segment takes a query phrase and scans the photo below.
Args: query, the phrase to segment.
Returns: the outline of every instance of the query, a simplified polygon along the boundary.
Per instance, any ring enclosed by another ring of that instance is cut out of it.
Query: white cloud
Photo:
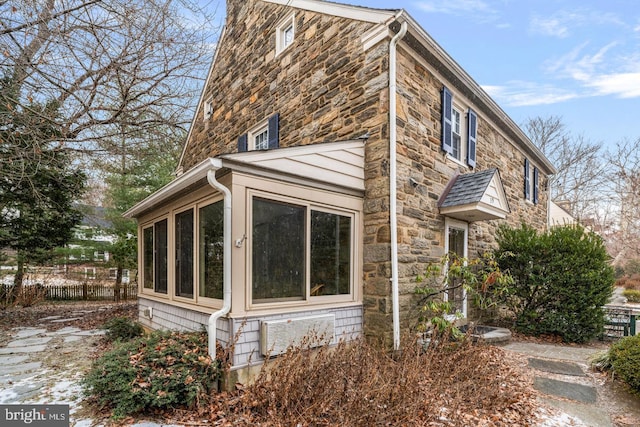
[[[579,9],[572,11],[558,11],[549,16],[544,17],[536,14],[531,17],[529,25],[529,29],[531,33],[560,38],[565,38],[571,35],[572,31],[580,27],[595,26],[593,25],[604,26],[625,26],[624,20],[623,22],[616,13],[602,12],[595,10]]]
[[[533,33],[538,33],[547,36],[552,36],[562,38],[566,38],[569,34],[569,29],[566,24],[561,21],[560,19],[552,17],[550,18],[545,18],[534,16],[531,20],[530,24],[530,28]]]
[[[423,1],[415,2],[414,5],[418,8],[426,12],[433,13],[458,14],[464,13],[485,12],[491,11],[491,9],[487,3],[481,0],[439,0],[435,1]]]
[[[483,89],[493,98],[501,104],[517,107],[524,106],[546,105],[559,103],[580,97],[576,93],[551,85],[520,81],[511,81],[504,85],[499,86],[493,85],[482,85]]]
[[[640,97],[640,72],[634,73],[623,73],[605,74],[593,77],[592,80],[585,84],[587,86],[596,89],[598,95],[604,96],[609,95],[613,95],[622,98],[633,98]]]

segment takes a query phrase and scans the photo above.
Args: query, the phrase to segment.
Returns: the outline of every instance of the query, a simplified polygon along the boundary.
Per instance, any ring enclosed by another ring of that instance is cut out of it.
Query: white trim
[[[445,217],[445,233],[444,240],[445,254],[449,254],[449,229],[452,228],[462,230],[464,231],[464,242],[463,257],[468,259],[468,246],[469,228],[468,223],[461,221]],[[466,290],[463,289],[463,297],[462,312],[463,318],[467,318],[468,313],[468,309],[467,307],[468,303]],[[448,294],[446,291],[443,296],[444,301],[448,301]],[[446,275],[446,269],[445,271],[445,277]]]
[[[390,10],[369,8],[316,0],[262,0],[266,2],[310,11],[345,18],[373,23],[383,23],[396,14],[399,10]]]
[[[292,13],[286,18],[279,23],[276,27],[276,38],[275,55],[276,57],[289,48],[294,43],[296,34],[295,17],[295,13],[296,12]],[[286,33],[289,28],[293,29],[292,30],[292,38],[288,45],[286,43]]]

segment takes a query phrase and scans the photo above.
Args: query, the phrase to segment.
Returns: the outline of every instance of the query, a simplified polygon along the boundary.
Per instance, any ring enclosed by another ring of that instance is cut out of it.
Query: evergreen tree
[[[74,202],[81,194],[84,187],[85,175],[75,166],[70,152],[60,143],[53,142],[60,131],[56,125],[57,105],[53,102],[43,105],[34,103],[22,108],[16,101],[14,86],[10,78],[2,78],[0,83],[0,247],[16,250],[17,270],[14,280],[14,290],[18,291],[22,285],[25,266],[31,262],[40,261],[49,257],[53,248],[65,245],[73,235],[73,228],[82,220],[82,215],[74,206]]]

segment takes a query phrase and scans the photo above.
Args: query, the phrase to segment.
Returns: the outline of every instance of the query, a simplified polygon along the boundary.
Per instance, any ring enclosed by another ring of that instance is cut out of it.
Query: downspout
[[[393,346],[396,351],[400,349],[400,325],[399,302],[398,267],[398,250],[397,211],[397,178],[396,161],[397,150],[396,143],[397,135],[396,112],[396,48],[397,44],[405,35],[407,31],[407,23],[403,22],[399,32],[391,39],[389,49],[389,131],[390,153],[390,211],[391,267],[392,299],[393,329]]]
[[[220,159],[211,159],[211,164],[212,168],[207,172],[207,179],[209,184],[223,194],[223,307],[210,315],[208,322],[208,353],[214,362],[216,358],[217,320],[228,313],[231,307],[231,203],[232,196],[230,190],[215,179],[216,171],[222,167],[222,163]]]

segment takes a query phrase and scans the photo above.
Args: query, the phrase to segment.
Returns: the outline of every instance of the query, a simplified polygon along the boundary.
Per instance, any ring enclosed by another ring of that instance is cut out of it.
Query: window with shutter
[[[524,166],[524,195],[525,199],[530,200],[531,195],[530,188],[530,183],[529,170],[530,168],[529,161],[526,157],[525,159]]]
[[[533,203],[536,204],[538,203],[538,197],[539,177],[539,172],[537,167],[533,167],[533,189],[532,193],[533,197]]]
[[[244,152],[248,150],[248,136],[245,132],[245,134],[239,136],[238,139],[238,152]]]
[[[445,87],[443,87],[442,92],[442,150],[449,154],[453,154],[453,143],[452,120],[452,100],[453,98],[451,92]]]
[[[477,131],[477,114],[469,107],[468,114],[468,138],[467,157],[467,161],[468,165],[472,168],[476,166],[476,153]]]

